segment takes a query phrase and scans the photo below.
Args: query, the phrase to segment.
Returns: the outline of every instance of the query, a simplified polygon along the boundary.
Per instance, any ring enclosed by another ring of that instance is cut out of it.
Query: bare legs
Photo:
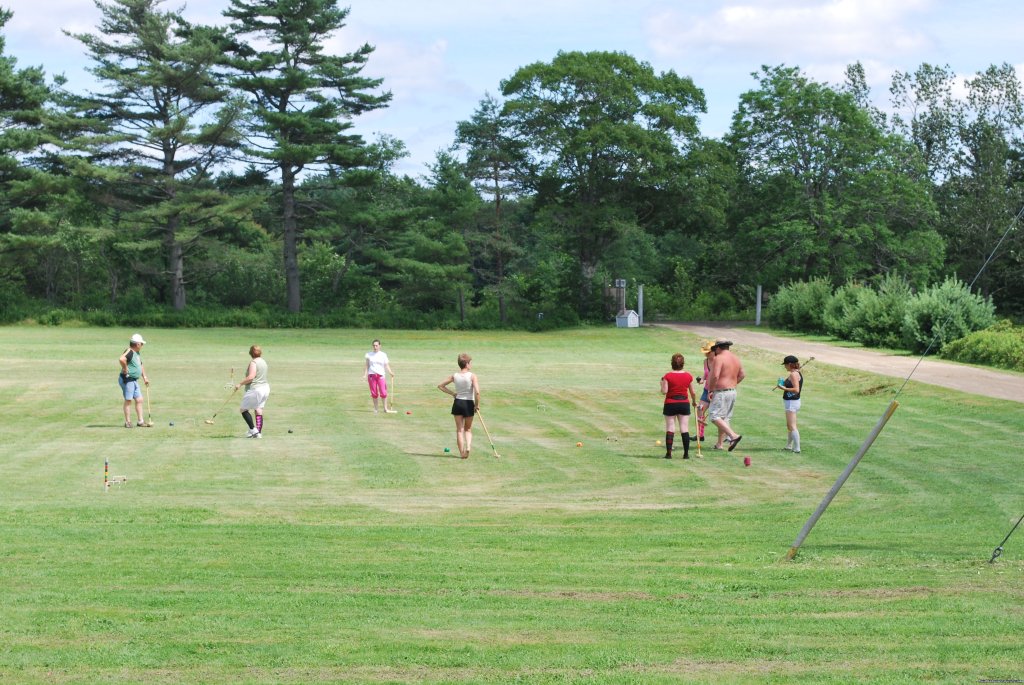
[[[456,435],[457,445],[461,458],[468,459],[470,454],[472,439],[472,429],[473,416],[466,417],[459,415],[455,415]]]
[[[797,453],[800,453],[800,438],[797,426],[797,413],[793,411],[785,411],[787,430],[787,442],[786,449],[790,449]]]
[[[133,400],[124,400],[123,411],[126,424],[131,424],[131,405],[134,400],[137,419],[137,423],[143,423],[143,399],[140,397]]]
[[[718,429],[718,439],[715,448],[718,449],[723,449],[724,438],[727,437],[733,442],[739,435],[733,431],[729,425],[728,420],[719,418],[711,421]]]

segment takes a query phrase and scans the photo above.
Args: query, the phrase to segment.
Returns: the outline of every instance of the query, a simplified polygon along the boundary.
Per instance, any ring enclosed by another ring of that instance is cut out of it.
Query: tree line
[[[707,318],[742,315],[753,308],[757,284],[771,292],[787,284],[821,279],[835,286],[900,281],[913,291],[952,277],[971,278],[987,263],[974,288],[1008,317],[1024,314],[1023,235],[1010,228],[1022,206],[1023,110],[1018,75],[1005,63],[962,80],[947,66],[926,65],[893,75],[886,110],[875,106],[862,65],[852,64],[841,84],[818,83],[794,65],[761,66],[721,140],[701,136],[698,117],[706,111],[704,93],[693,80],[617,52],[567,52],[517,69],[455,127],[450,148],[439,152],[422,180],[394,173],[406,151],[402,141],[385,135],[368,142],[351,130],[357,116],[390,104],[384,81],[361,74],[374,52],[369,44],[341,56],[326,52],[327,40],[344,28],[348,12],[332,0],[231,0],[222,26],[196,26],[158,0],[100,0],[101,21],[93,32],[73,34],[83,47],[96,85],[88,92],[71,92],[62,76],[48,80],[41,67],[21,68],[0,42],[0,318],[10,321],[55,308],[117,322],[155,312],[205,312],[215,324],[218,312],[247,310],[284,321],[301,313],[326,321],[405,326],[557,326],[608,317],[608,283],[617,277],[644,284],[648,317]]]

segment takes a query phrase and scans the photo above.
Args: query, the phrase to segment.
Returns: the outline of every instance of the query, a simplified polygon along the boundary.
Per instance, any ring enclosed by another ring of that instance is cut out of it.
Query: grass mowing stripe
[[[0,353],[8,364],[0,405],[6,476],[0,485],[0,678],[3,682],[220,683],[402,682],[668,683],[683,680],[726,682],[953,682],[1020,677],[1015,637],[1023,626],[1024,569],[1012,541],[996,565],[986,560],[1020,512],[1015,490],[1024,408],[976,397],[951,405],[947,392],[911,383],[894,419],[792,563],[780,561],[797,531],[881,414],[894,388],[889,380],[815,363],[800,418],[804,453],[787,453],[780,397],[769,390],[777,375],[777,355],[738,349],[747,368],[735,422],[745,441],[735,454],[705,450],[705,460],[664,460],[654,441],[664,436],[656,383],[675,350],[694,360],[697,341],[667,330],[586,329],[548,334],[389,331],[384,341],[400,383],[399,415],[373,415],[362,378],[362,357],[377,331],[146,331],[155,428],[120,429],[115,365],[124,336],[107,329],[0,328]],[[443,454],[454,438],[448,400],[435,389],[463,349],[473,354],[500,460],[490,458],[482,431],[468,463]],[[253,342],[264,347],[272,386],[264,441],[246,441],[233,403],[212,427],[201,423],[222,400],[229,368],[242,369]],[[104,494],[101,486],[103,457],[129,482]],[[61,367],[61,383],[37,382],[38,362]],[[976,438],[973,455],[954,452],[964,431]]]

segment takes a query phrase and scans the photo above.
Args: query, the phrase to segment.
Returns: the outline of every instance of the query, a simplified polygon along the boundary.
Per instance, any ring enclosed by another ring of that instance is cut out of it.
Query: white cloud
[[[448,44],[447,39],[439,38],[430,43],[382,39],[369,42],[375,48],[363,72],[367,76],[384,79],[384,88],[391,91],[396,102],[420,101],[425,94],[463,94],[469,87],[450,77],[453,69],[447,60]]]
[[[79,0],[48,0],[44,2],[28,0],[17,0],[3,4],[14,13],[4,30],[9,52],[17,56],[18,52],[59,54],[65,52],[81,52],[80,43],[63,32],[82,33],[94,32],[99,19],[99,12],[93,3]]]
[[[705,135],[719,135],[727,129],[739,94],[755,85],[749,74],[763,64],[799,66],[813,79],[838,85],[848,64],[861,61],[876,97],[885,99],[892,70],[915,70],[920,63],[952,64],[959,74],[970,74],[993,63],[1024,61],[1017,33],[1024,18],[1024,5],[1018,0],[977,0],[972,5],[951,0],[630,0],[525,0],[487,3],[476,0],[339,0],[339,6],[351,8],[346,25],[332,40],[330,50],[336,54],[350,53],[366,42],[375,47],[363,74],[384,79],[383,88],[394,94],[390,107],[360,116],[352,123],[369,138],[379,131],[401,138],[413,153],[406,169],[431,161],[435,151],[451,143],[457,121],[469,118],[485,92],[496,93],[500,81],[531,62],[551,60],[558,50],[622,50],[651,63],[657,71],[672,69],[691,78],[706,92],[709,112],[701,121]],[[60,30],[94,33],[100,15],[92,0],[0,0],[15,15],[4,31],[8,54],[17,58],[20,67],[41,65],[48,74],[66,73],[74,90],[92,87],[83,47]],[[229,0],[164,0],[163,10],[184,9],[184,16],[194,23],[224,23],[221,12]]]
[[[767,54],[773,55],[773,62],[791,62],[798,58],[846,62],[869,57],[878,58],[924,50],[931,42],[925,33],[915,28],[913,17],[930,7],[929,0],[832,0],[828,2],[790,2],[782,4],[773,2],[751,2],[727,5],[703,16],[693,17],[672,9],[657,13],[648,20],[649,42],[656,54],[667,58],[698,55],[735,56],[746,62]]]

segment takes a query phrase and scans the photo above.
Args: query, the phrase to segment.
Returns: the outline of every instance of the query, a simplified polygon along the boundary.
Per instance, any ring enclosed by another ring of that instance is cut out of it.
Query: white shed
[[[616,323],[617,327],[623,327],[630,328],[639,327],[639,316],[635,310],[626,310],[616,316]]]

